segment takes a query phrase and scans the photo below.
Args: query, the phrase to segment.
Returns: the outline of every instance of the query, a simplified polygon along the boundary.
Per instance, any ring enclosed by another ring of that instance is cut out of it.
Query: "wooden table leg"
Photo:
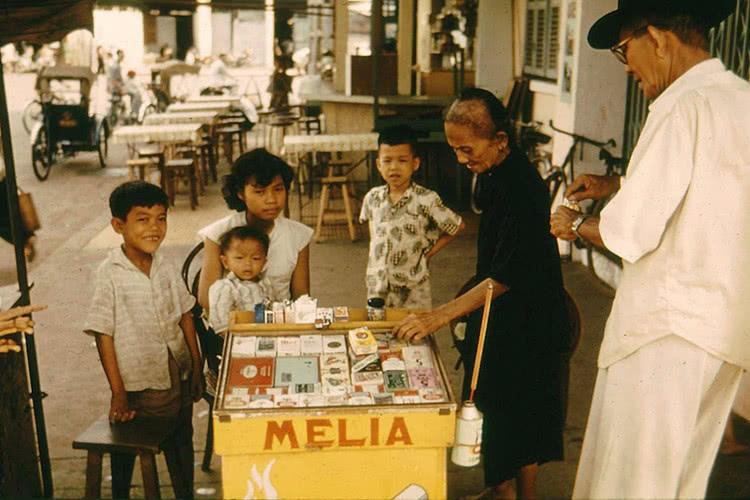
[[[102,464],[102,453],[100,452],[89,450],[87,456],[86,483],[85,498],[90,499],[96,499],[101,498]]]
[[[141,471],[144,484],[144,494],[146,499],[160,499],[160,492],[157,471],[154,454],[150,453],[140,453],[140,459]]]

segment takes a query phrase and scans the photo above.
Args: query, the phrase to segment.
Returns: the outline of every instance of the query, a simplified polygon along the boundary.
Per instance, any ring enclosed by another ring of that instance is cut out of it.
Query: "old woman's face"
[[[483,137],[472,127],[458,123],[446,122],[444,126],[447,142],[456,154],[458,162],[473,172],[478,174],[486,171],[501,161],[503,157],[503,151],[507,151],[508,145],[508,136],[503,132],[499,132],[493,137]]]

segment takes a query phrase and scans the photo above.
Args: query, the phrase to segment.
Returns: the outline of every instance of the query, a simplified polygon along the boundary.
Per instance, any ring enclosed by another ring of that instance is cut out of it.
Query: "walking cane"
[[[451,459],[454,464],[466,467],[471,467],[479,464],[481,447],[483,418],[474,402],[474,396],[477,386],[479,373],[485,340],[494,288],[491,282],[487,287],[483,312],[470,387],[469,399],[463,403],[456,422],[455,442],[452,452]]]

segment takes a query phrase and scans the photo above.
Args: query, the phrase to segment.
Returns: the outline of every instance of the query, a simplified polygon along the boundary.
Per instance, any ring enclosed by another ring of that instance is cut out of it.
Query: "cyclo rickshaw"
[[[109,125],[103,113],[92,112],[90,93],[96,77],[88,67],[70,66],[43,67],[38,76],[36,86],[42,108],[42,117],[32,128],[30,137],[33,169],[38,180],[44,180],[48,177],[51,167],[59,158],[72,156],[81,151],[97,151],[101,167],[105,167],[105,162],[108,152]]]

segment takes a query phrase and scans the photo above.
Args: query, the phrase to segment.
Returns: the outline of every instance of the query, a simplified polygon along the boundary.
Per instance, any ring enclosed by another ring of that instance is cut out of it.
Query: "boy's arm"
[[[181,318],[179,324],[190,352],[192,361],[191,380],[191,393],[193,401],[197,402],[201,399],[203,391],[202,364],[202,360],[198,344],[197,335],[191,311],[186,311]]]
[[[115,353],[114,340],[112,336],[100,333],[96,333],[95,337],[100,359],[112,393],[111,402],[109,413],[109,420],[111,423],[131,421],[135,416],[135,411],[128,408],[127,395],[119,369]]]
[[[458,229],[452,234],[445,233],[441,235],[435,243],[425,255],[428,262],[437,253],[454,239],[455,239],[458,234],[465,229],[465,224],[462,220],[458,227]]]

